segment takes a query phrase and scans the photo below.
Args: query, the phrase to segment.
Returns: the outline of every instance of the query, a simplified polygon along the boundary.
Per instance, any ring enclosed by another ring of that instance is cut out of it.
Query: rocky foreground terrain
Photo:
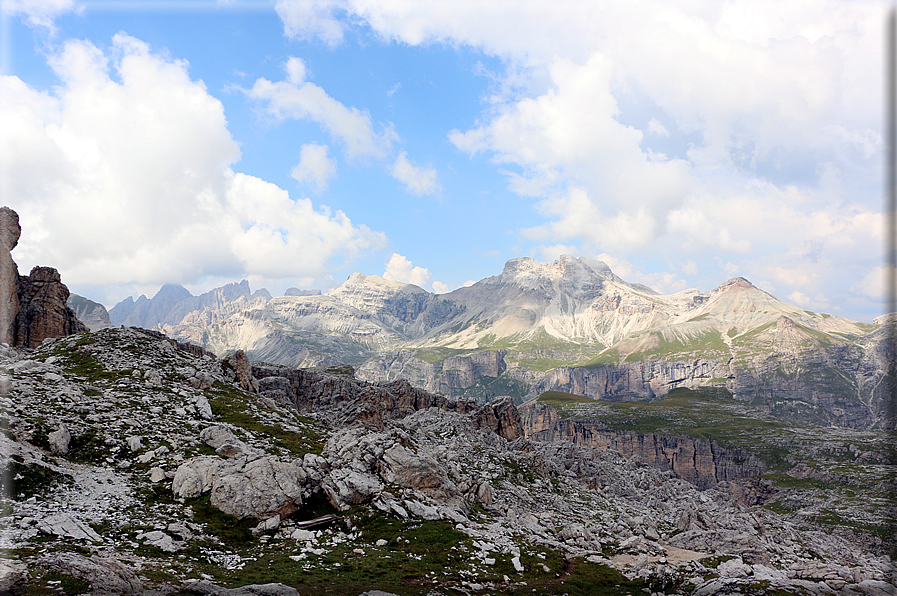
[[[789,502],[789,488],[773,485],[747,466],[723,481],[688,482],[682,469],[579,439],[541,404],[523,415],[509,398],[484,405],[429,393],[403,380],[373,383],[355,379],[349,366],[304,370],[249,362],[240,351],[224,361],[199,348],[139,329],[111,328],[44,341],[38,346],[0,349],[0,404],[3,408],[0,459],[4,472],[1,594],[297,594],[511,594],[805,594],[896,595],[897,571],[886,550],[889,542],[865,532],[820,524],[773,505]]]

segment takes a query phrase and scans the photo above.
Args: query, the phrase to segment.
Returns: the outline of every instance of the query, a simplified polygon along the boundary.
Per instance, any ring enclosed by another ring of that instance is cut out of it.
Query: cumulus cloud
[[[275,9],[285,25],[285,34],[291,38],[309,40],[318,39],[333,47],[343,40],[343,25],[333,14],[337,3],[326,0],[278,0],[275,5]]]
[[[669,137],[669,132],[667,128],[658,120],[656,118],[652,118],[648,124],[648,132],[656,136]]]
[[[438,192],[441,188],[437,179],[437,173],[435,169],[431,167],[419,167],[412,163],[407,157],[407,152],[401,151],[391,169],[391,175],[397,180],[404,184],[409,192],[417,196],[430,195]]]
[[[0,182],[8,204],[20,214],[24,235],[13,256],[24,270],[41,263],[59,267],[67,284],[126,284],[193,283],[200,279],[252,276],[313,278],[324,275],[333,259],[350,258],[357,252],[385,246],[384,235],[351,222],[346,214],[313,204],[307,199],[295,200],[274,184],[232,170],[242,155],[228,129],[222,104],[209,94],[202,82],[190,79],[187,62],[155,53],[143,41],[119,32],[107,54],[87,41],[69,40],[51,54],[49,62],[60,82],[52,93],[33,90],[15,76],[0,77],[0,120],[9,124],[0,131]]]
[[[300,58],[290,57],[285,64],[286,80],[275,82],[260,77],[246,93],[251,98],[263,104],[265,112],[277,120],[302,119],[316,122],[343,146],[346,156],[351,159],[372,157],[381,158],[386,156],[397,137],[391,125],[379,126],[376,131],[369,112],[352,107],[347,107],[327,94],[324,89],[306,80],[306,66]]]
[[[318,192],[323,191],[332,177],[336,174],[337,166],[336,161],[328,156],[328,146],[315,143],[310,143],[302,146],[300,153],[300,161],[291,172],[291,176],[299,182],[312,185]]]
[[[393,253],[386,265],[385,271],[382,276],[384,279],[403,282],[416,285],[422,287],[430,280],[431,276],[430,272],[425,268],[414,266],[410,260],[403,256],[397,253]]]
[[[65,13],[80,10],[73,0],[4,0],[0,6],[3,15],[16,16],[21,16],[29,26],[43,28],[55,33],[55,19]]]
[[[433,291],[437,294],[442,294],[447,293],[455,289],[447,284],[435,280],[432,284]]]
[[[311,33],[337,44],[349,24],[364,23],[383,39],[414,45],[443,42],[473,47],[504,59],[505,71],[497,73],[479,120],[448,135],[451,142],[474,159],[488,158],[507,178],[511,191],[530,198],[545,221],[520,233],[536,245],[576,245],[587,251],[626,255],[662,252],[674,262],[693,261],[702,275],[716,270],[709,255],[722,255],[730,270],[773,281],[786,293],[799,290],[775,272],[775,267],[810,272],[802,278],[814,287],[800,290],[808,296],[827,296],[834,305],[868,270],[849,265],[877,254],[881,169],[881,87],[882,7],[877,1],[803,3],[762,0],[704,1],[681,3],[646,0],[634,11],[630,3],[520,3],[510,12],[503,3],[416,3],[397,0],[280,0],[277,6],[288,36],[300,37]],[[664,147],[645,148],[646,135]]]
[[[867,274],[857,283],[850,289],[854,292],[875,301],[884,301],[889,298],[885,295],[886,277],[889,273],[894,274],[893,268],[889,266],[876,266],[869,270]]]

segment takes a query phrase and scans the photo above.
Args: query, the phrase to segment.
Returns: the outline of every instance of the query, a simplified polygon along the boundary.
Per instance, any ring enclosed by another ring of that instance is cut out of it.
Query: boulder
[[[91,594],[98,596],[139,595],[144,593],[143,586],[135,574],[128,568],[116,559],[102,558],[96,555],[89,558],[73,553],[56,553],[44,557],[40,562],[41,566],[61,574],[70,576],[87,581],[91,586]]]
[[[56,431],[49,433],[48,437],[51,451],[55,454],[64,456],[69,452],[69,444],[71,440],[71,435],[65,424],[60,424],[59,428]]]
[[[94,542],[103,542],[102,537],[98,534],[86,523],[74,516],[68,513],[58,513],[39,520],[37,524],[39,530],[47,534],[51,534],[66,538],[72,538],[78,540],[88,540]]]
[[[218,454],[226,457],[230,457],[244,453],[250,453],[254,451],[245,443],[235,437],[233,433],[228,427],[221,425],[217,425],[203,429],[200,434],[200,439],[215,450]]]
[[[182,498],[194,498],[206,492],[211,492],[210,503],[222,512],[241,518],[267,519],[276,515],[286,517],[296,511],[301,504],[308,476],[302,466],[280,460],[273,456],[250,455],[242,455],[226,460],[216,456],[201,456],[192,458],[178,468],[173,478],[172,489],[176,496]]]
[[[218,467],[224,460],[216,456],[199,456],[190,459],[178,467],[172,482],[172,490],[178,498],[193,498],[211,490],[213,477]]]
[[[387,467],[383,477],[388,481],[397,483],[401,486],[411,488],[434,498],[442,500],[451,500],[460,496],[457,487],[452,483],[447,474],[435,460],[428,456],[416,454],[398,443],[383,453],[383,460]]]
[[[377,477],[368,473],[342,468],[332,471],[327,475],[322,483],[322,487],[330,502],[333,506],[342,511],[348,510],[351,505],[365,502],[381,493],[384,487]]]
[[[27,566],[23,563],[16,561],[4,559],[0,559],[0,594],[4,595],[17,596],[24,594],[27,588],[29,577]]]
[[[201,580],[202,581],[189,582],[182,588],[182,592],[189,594],[195,594],[201,596],[299,596],[299,592],[295,588],[279,583],[257,584],[253,584],[231,589],[221,587],[209,581]]]

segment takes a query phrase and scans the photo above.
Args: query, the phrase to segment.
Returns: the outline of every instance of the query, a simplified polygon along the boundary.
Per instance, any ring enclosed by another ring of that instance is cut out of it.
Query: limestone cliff
[[[713,487],[719,482],[751,477],[763,473],[765,466],[760,460],[750,454],[724,449],[712,441],[704,441],[688,437],[678,437],[649,433],[638,433],[608,429],[599,422],[586,420],[560,419],[555,409],[543,404],[531,403],[520,407],[519,411],[525,439],[541,441],[566,441],[582,447],[594,447],[614,450],[629,458],[635,457],[653,467],[663,470],[668,470],[702,489]]]
[[[11,250],[17,245],[21,232],[18,216],[16,212],[4,206],[0,210],[0,342],[10,345],[15,344],[15,321],[18,310],[18,269],[10,254]]]
[[[448,395],[455,395],[473,386],[484,377],[496,378],[502,375],[507,368],[504,358],[507,352],[503,350],[477,352],[469,355],[453,356],[433,362],[423,360],[421,352],[414,350],[400,350],[402,351],[380,353],[362,365],[356,372],[356,377],[369,381],[376,382],[388,381],[401,378],[408,379],[411,383],[428,391]]]
[[[112,325],[108,312],[103,305],[78,295],[70,294],[67,305],[74,310],[78,319],[83,323],[92,331],[108,328]]]
[[[452,399],[414,387],[405,379],[384,383],[370,383],[353,378],[351,367],[339,369],[309,370],[253,364],[252,376],[258,380],[259,394],[293,406],[301,412],[326,412],[332,423],[343,425],[358,421],[382,430],[387,420],[403,418],[417,411],[431,408],[471,415],[477,428],[489,429],[508,440],[514,440],[524,435],[520,415],[509,397],[480,407],[473,401]],[[346,373],[334,375],[334,371]]]

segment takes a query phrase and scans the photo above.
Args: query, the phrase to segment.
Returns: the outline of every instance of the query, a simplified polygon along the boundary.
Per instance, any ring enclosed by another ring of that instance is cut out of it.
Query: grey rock
[[[175,552],[179,549],[179,545],[168,535],[159,530],[146,533],[141,533],[136,536],[137,540],[141,540],[146,544],[160,549],[166,552]]]
[[[205,580],[190,582],[182,586],[182,591],[191,594],[196,594],[202,596],[299,596],[299,592],[294,588],[285,585],[280,583],[258,584],[253,584],[231,589],[224,588]]]
[[[41,565],[59,573],[72,576],[90,582],[92,595],[99,596],[140,595],[144,593],[143,586],[135,574],[127,567],[117,560],[108,558],[102,558],[96,555],[89,558],[73,553],[59,553],[46,556],[40,561]]]
[[[69,444],[71,440],[71,435],[65,424],[61,424],[59,428],[56,431],[49,433],[48,437],[51,451],[58,455],[66,455],[69,450]]]
[[[66,538],[72,538],[78,540],[88,540],[94,542],[103,542],[103,538],[92,529],[89,525],[73,515],[68,513],[60,513],[38,520],[37,525],[38,529],[47,534],[51,534]]]
[[[0,595],[19,596],[25,592],[30,578],[27,567],[24,563],[6,559],[0,559]]]

